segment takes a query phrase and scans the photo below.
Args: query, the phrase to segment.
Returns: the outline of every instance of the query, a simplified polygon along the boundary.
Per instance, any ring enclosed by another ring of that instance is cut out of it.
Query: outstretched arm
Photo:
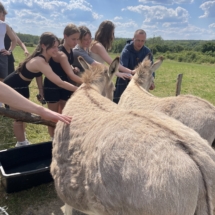
[[[77,87],[73,85],[68,82],[62,80],[59,76],[55,74],[48,63],[43,60],[45,59],[39,58],[41,59],[37,58],[33,63],[32,62],[30,67],[29,65],[29,69],[30,69],[42,72],[49,80],[58,86],[67,90],[71,91],[75,91],[78,87]]]
[[[109,66],[113,60],[109,55],[105,48],[104,48],[102,44],[98,43],[95,43],[91,49],[91,51],[99,55],[100,55],[101,59],[102,58]],[[119,65],[119,70],[122,72],[132,74],[132,70],[129,69],[121,65]]]
[[[20,94],[5,84],[1,82],[0,83],[0,101],[11,106],[11,107],[24,111],[32,113],[39,115],[43,118],[47,120],[52,120],[50,121],[56,122],[59,120],[65,123],[69,124],[71,121],[71,117],[62,115],[42,107],[36,104],[25,98]]]
[[[17,42],[19,45],[23,50],[26,57],[30,54],[29,53],[25,45],[13,30],[12,30],[16,37]]]
[[[68,61],[67,56],[65,54],[61,54],[60,57],[60,64],[64,71],[70,79],[74,81],[79,84],[82,84],[81,78],[74,73],[73,70],[75,68],[71,67],[71,66]]]

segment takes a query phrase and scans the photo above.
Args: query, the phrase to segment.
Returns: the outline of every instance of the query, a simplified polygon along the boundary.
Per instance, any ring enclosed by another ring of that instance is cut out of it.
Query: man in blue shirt
[[[146,32],[141,29],[137,29],[139,30],[135,31],[133,40],[128,40],[120,55],[120,64],[132,70],[134,70],[137,65],[150,53],[151,53],[150,49],[145,46],[144,46],[146,39]],[[120,97],[129,83],[129,79],[124,80],[121,78],[117,77],[116,84],[116,89],[114,92],[114,102],[118,104]],[[155,88],[154,84],[149,88],[152,90]],[[153,62],[153,58],[151,54],[151,59]]]

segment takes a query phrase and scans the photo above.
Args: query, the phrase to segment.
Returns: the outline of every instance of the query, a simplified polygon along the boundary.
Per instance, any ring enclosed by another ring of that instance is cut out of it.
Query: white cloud
[[[88,24],[85,26],[89,26],[90,23],[100,19],[104,16],[95,11],[90,3],[88,3],[88,0],[58,0],[60,1],[52,0],[8,0],[7,4],[7,8],[9,12],[6,18],[6,20],[16,32],[21,32],[29,34],[37,35],[41,35],[45,31],[50,31],[56,34],[57,36],[62,37],[63,30],[67,24],[72,22],[77,25],[79,22],[86,21]]]
[[[103,17],[103,15],[100,15],[94,12],[92,12],[92,14],[93,18],[97,20],[98,19],[104,18]]]
[[[188,26],[189,25],[188,22],[166,22],[162,24],[162,27],[169,28],[178,27],[183,28]]]
[[[90,21],[100,19],[104,16],[103,15],[96,13],[93,9],[92,5],[85,0],[71,0],[68,2],[65,0],[55,1],[57,0],[11,0],[9,10],[12,14],[13,10],[17,11],[24,10],[31,10],[32,12],[36,11],[47,16],[52,16],[54,13],[56,18],[58,13],[62,20],[62,18],[66,18],[69,20],[71,17],[76,20],[78,19],[82,20],[85,19],[85,21],[87,16],[89,20]]]
[[[209,28],[215,28],[215,23],[213,23],[209,25]]]
[[[140,0],[138,1],[143,3],[147,4],[145,3],[160,4],[179,4],[192,3],[195,1],[193,0]]]
[[[115,19],[113,20],[120,20],[124,18],[117,16],[113,18]]]
[[[199,18],[214,17],[215,17],[215,1],[208,1],[200,5],[200,8],[204,11],[204,15],[200,16]]]
[[[136,28],[139,26],[132,20],[127,21],[129,22],[121,22],[113,21],[116,27],[119,28],[132,28],[130,27],[135,28]]]
[[[189,17],[189,14],[187,10],[181,7],[177,7],[175,10],[171,8],[169,8],[162,6],[149,6],[139,5],[137,6],[128,6],[127,8],[121,9],[124,10],[122,11],[127,10],[138,13],[144,16],[145,18],[144,22],[151,23],[157,22],[161,23],[168,22],[174,22],[178,21],[183,22],[187,22]]]
[[[189,39],[194,38],[199,39],[203,39],[203,37],[202,36],[209,33],[209,31],[197,27],[192,25],[187,25],[187,26],[183,28],[179,27],[160,28],[156,28],[152,29],[148,37],[159,36],[166,40],[167,39]],[[148,33],[147,34],[148,36]]]

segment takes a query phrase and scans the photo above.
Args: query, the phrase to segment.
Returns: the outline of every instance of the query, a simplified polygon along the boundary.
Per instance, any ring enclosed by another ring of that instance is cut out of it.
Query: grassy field
[[[215,81],[215,65],[205,65],[182,63],[166,60],[164,60],[163,64],[156,73],[156,78],[155,83],[156,87],[154,91],[151,93],[159,97],[172,96],[176,95],[175,94],[177,74],[183,73],[183,78],[182,83],[181,94],[193,94],[209,101],[215,105],[215,87],[213,86]],[[26,212],[26,208],[33,208],[34,210],[42,205],[58,200],[56,193],[55,194],[53,183],[48,184],[33,188],[29,190],[13,194],[7,194],[2,190],[0,188],[0,207],[4,206],[8,206],[8,213],[11,215],[35,214],[32,212]],[[0,149],[10,148],[14,147],[16,141],[15,140],[12,129],[12,120],[4,117],[0,116]],[[49,140],[49,137],[46,126],[29,124],[27,126],[27,137],[31,143],[37,143]],[[14,50],[14,54],[16,61],[16,65],[24,59],[23,51],[18,47]],[[37,103],[36,96],[38,92],[34,80],[30,86],[31,96],[31,100]],[[31,53],[34,48],[28,48]],[[112,55],[113,59],[116,55]],[[55,214],[62,214],[60,213],[52,213]]]

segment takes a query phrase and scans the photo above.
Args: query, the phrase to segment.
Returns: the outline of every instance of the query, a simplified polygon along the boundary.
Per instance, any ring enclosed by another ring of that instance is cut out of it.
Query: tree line
[[[148,38],[145,44],[148,48],[150,48],[152,52],[155,57],[158,55],[162,55],[166,58],[173,60],[188,62],[205,63],[210,63],[215,64],[215,40],[208,41],[200,40],[164,40],[159,35],[158,37]],[[32,35],[28,34],[17,33],[20,39],[24,42],[26,46],[30,46],[32,47],[39,43],[39,36]],[[122,50],[126,43],[129,38],[115,38],[112,47],[110,51],[114,53],[121,53]]]
[[[198,40],[164,40],[159,36],[160,37],[148,38],[145,44],[152,52],[155,57],[156,59],[156,57],[161,55],[168,59],[175,60],[181,62],[187,62],[204,63],[215,64],[215,40],[208,41]],[[114,41],[111,51],[115,53],[120,53],[125,45],[128,39],[122,38],[116,38]]]

